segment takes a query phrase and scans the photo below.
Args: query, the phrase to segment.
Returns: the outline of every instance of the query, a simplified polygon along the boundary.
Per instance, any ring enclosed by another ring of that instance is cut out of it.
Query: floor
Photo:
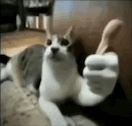
[[[6,55],[12,56],[20,52],[24,49],[32,45],[37,44],[44,44],[45,42],[45,34],[44,32],[40,32],[28,30],[24,30],[26,31],[19,31],[21,32],[15,31],[16,32],[6,33],[1,35],[1,53],[8,54]]]
[[[9,81],[5,81],[1,86],[0,88],[1,90],[1,116],[2,114],[1,125],[4,126],[50,126],[50,124],[46,115],[42,112],[37,103],[37,99],[33,96],[23,90],[19,85],[15,85],[13,82]],[[45,40],[45,34],[41,32],[32,31],[26,30],[27,31],[15,32],[4,34],[2,34],[1,39],[1,53],[3,53],[9,56],[12,56],[20,52],[26,48],[34,44],[44,44]],[[76,116],[72,116],[71,119],[76,122],[76,126],[97,126],[97,124],[91,120],[84,117],[85,116],[78,115],[74,115]]]

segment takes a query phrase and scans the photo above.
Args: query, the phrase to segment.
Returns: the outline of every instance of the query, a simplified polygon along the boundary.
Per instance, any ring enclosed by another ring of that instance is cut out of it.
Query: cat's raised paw
[[[93,92],[98,93],[104,94],[106,95],[111,94],[115,86],[117,78],[118,78],[119,70],[118,57],[116,53],[112,52],[102,55],[94,54],[87,57],[85,61],[85,67],[83,71],[83,75],[85,79],[86,80],[89,87]]]

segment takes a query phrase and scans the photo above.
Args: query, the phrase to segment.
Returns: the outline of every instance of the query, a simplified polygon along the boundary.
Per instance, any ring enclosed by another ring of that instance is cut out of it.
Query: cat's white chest
[[[55,67],[53,71],[53,68],[50,68],[50,66],[46,66],[46,64],[43,64],[42,81],[41,80],[40,91],[40,95],[49,100],[54,101],[60,101],[65,99],[71,95],[72,95],[73,91],[75,87],[76,81],[76,79],[77,75],[76,77],[77,72],[76,70],[76,66],[72,65],[74,66],[64,67],[66,66],[58,68]]]

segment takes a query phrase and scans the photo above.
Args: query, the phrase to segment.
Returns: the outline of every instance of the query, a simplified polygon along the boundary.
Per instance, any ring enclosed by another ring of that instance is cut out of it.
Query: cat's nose
[[[59,50],[59,48],[53,47],[52,46],[51,50],[53,54],[56,54]]]

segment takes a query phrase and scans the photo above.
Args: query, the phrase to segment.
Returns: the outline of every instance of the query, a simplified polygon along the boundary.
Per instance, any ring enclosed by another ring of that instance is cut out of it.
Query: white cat
[[[47,43],[47,47],[45,51],[43,56],[42,71],[41,82],[39,90],[40,95],[39,99],[39,103],[41,108],[47,115],[51,123],[51,126],[68,126],[68,124],[56,104],[58,102],[63,102],[61,101],[68,99],[66,98],[71,98],[78,104],[84,106],[92,106],[97,104],[101,102],[111,94],[115,86],[119,71],[118,66],[118,57],[116,53],[112,52],[107,53],[103,55],[101,54],[94,54],[87,57],[85,61],[85,67],[83,71],[83,77],[80,76],[77,71],[77,66],[75,61],[75,57],[69,49],[74,42],[73,37],[73,33],[72,28],[73,27],[69,28],[65,35],[61,37],[57,35],[52,35],[50,39]],[[121,25],[117,25],[120,24],[119,20],[112,20],[105,29],[102,37],[103,37],[104,40],[110,40],[112,36],[111,34]],[[106,47],[107,48],[108,43],[106,43],[106,45],[104,42],[100,43]]]
[[[121,25],[121,20],[112,20],[104,29],[102,37],[101,42],[96,52],[101,54],[95,54],[88,56],[85,61],[85,66],[83,72],[83,76],[80,76],[77,70],[77,66],[74,55],[72,52],[72,46],[74,43],[74,34],[71,26],[64,36],[51,35],[47,43],[47,47],[45,48],[41,45],[28,48],[21,53],[11,58],[7,63],[1,70],[1,82],[7,78],[11,77],[16,84],[19,84],[25,87],[30,87],[31,92],[37,93],[35,88],[36,82],[41,76],[41,82],[39,88],[39,104],[41,108],[47,115],[51,123],[51,126],[68,126],[68,122],[67,122],[62,114],[56,104],[58,102],[62,102],[68,98],[72,98],[77,104],[84,106],[92,106],[97,104],[101,102],[109,96],[112,92],[116,84],[116,81],[118,77],[119,72],[119,68],[118,57],[116,53],[112,52],[106,53],[102,55],[103,52],[107,49],[112,38],[119,30],[119,28]],[[42,74],[40,73],[42,68]]]

